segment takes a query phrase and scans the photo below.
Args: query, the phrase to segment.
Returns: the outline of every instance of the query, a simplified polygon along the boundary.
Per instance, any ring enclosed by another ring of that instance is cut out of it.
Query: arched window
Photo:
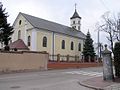
[[[28,46],[32,45],[31,44],[31,38],[32,37],[28,36]]]
[[[20,26],[22,21],[20,19],[19,24]]]
[[[73,21],[73,24],[75,24],[75,21]]]
[[[21,31],[19,29],[18,34],[18,39],[21,39]]]
[[[65,40],[62,40],[62,49],[65,49]]]
[[[43,39],[43,47],[47,47],[47,37],[44,36]]]
[[[71,42],[71,50],[74,50],[74,44],[75,43]]]
[[[80,30],[80,26],[78,26],[78,30]]]
[[[79,43],[78,46],[78,51],[81,51],[81,43]]]

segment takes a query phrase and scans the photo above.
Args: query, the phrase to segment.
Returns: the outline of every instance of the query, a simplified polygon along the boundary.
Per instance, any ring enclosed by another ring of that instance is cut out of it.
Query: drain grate
[[[15,89],[20,88],[20,86],[13,86],[9,88]]]

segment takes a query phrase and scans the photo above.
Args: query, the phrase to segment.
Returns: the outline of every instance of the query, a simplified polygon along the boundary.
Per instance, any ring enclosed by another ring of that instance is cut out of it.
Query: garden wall
[[[16,52],[0,52],[0,72],[5,72],[18,71],[33,70],[47,70],[48,54],[49,53],[41,52],[25,51],[18,51]]]

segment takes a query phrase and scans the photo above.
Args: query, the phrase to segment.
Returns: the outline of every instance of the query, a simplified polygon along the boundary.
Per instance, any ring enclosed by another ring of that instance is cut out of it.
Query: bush
[[[10,49],[10,47],[8,45],[4,47],[4,51],[9,51]]]
[[[114,48],[114,60],[115,72],[115,76],[119,78],[120,78],[120,42],[116,42]]]

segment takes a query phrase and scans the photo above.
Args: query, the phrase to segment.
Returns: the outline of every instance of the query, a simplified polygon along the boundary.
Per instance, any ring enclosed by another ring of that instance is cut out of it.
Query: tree
[[[8,16],[6,12],[5,14],[5,9],[3,9],[3,6],[1,2],[0,3],[0,42],[4,44],[5,46],[5,50],[9,50],[8,43],[9,45],[9,40],[11,40],[11,35],[13,34],[13,30],[12,26],[9,25],[11,24],[7,23],[7,18]]]
[[[93,41],[89,32],[90,31],[88,31],[85,42],[83,49],[83,53],[82,51],[84,58],[85,61],[89,61],[89,59],[92,61],[94,60],[95,54],[93,45]],[[90,57],[91,58],[89,58],[89,57]]]
[[[110,43],[110,48],[113,53],[113,48],[114,46],[113,45],[114,41],[117,41],[115,40],[119,41],[119,32],[120,30],[118,30],[119,28],[118,27],[120,23],[118,25],[118,21],[119,19],[115,16],[111,16],[109,12],[106,12],[102,17],[102,21],[96,24],[97,30],[105,32],[107,36],[106,37]]]
[[[115,72],[115,76],[119,78],[120,78],[120,42],[116,42],[114,48],[114,60]]]

